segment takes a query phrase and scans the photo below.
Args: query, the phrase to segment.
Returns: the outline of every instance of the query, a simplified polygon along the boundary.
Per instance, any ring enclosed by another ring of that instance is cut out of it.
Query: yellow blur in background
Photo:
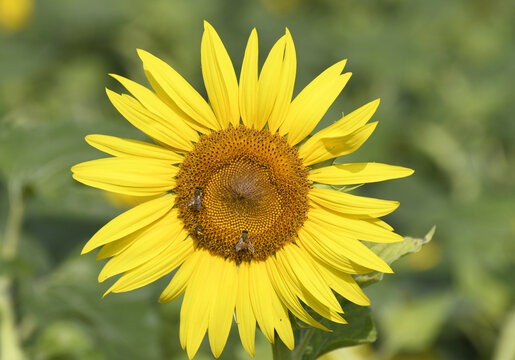
[[[17,31],[21,29],[29,20],[33,11],[34,4],[32,0],[0,0],[0,27],[1,27],[9,31]]]

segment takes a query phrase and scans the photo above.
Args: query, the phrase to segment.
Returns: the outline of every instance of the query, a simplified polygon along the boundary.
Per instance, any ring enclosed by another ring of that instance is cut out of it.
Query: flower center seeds
[[[289,145],[285,139],[277,134],[273,135],[267,130],[256,131],[242,125],[202,136],[194,149],[187,154],[176,177],[176,202],[180,216],[189,232],[196,240],[198,246],[207,250],[212,254],[232,259],[237,263],[253,260],[264,260],[286,244],[295,240],[298,231],[307,217],[310,182],[306,179],[308,173],[298,156],[297,150]]]

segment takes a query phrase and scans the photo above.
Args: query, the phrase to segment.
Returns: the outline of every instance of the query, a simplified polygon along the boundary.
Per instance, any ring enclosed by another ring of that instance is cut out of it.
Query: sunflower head
[[[197,246],[205,249],[215,256],[219,256],[233,260],[238,264],[242,261],[265,260],[286,244],[294,241],[298,231],[307,217],[310,183],[307,178],[308,172],[302,163],[295,148],[290,146],[284,138],[278,134],[272,135],[267,129],[257,130],[242,125],[201,136],[194,149],[187,154],[179,169],[176,179],[175,202],[179,210],[179,214],[190,234],[196,238]],[[251,244],[252,248],[236,247],[243,235],[246,239],[245,243]],[[196,226],[201,226],[203,233],[200,237],[195,234]]]
[[[306,312],[302,302],[324,317],[338,323],[345,323],[335,292],[358,305],[369,305],[369,301],[351,275],[374,271],[391,272],[391,268],[360,241],[391,242],[402,240],[389,225],[379,219],[397,208],[398,202],[356,196],[332,189],[330,185],[347,185],[381,181],[410,175],[413,170],[379,163],[350,163],[322,167],[313,165],[353,152],[363,144],[377,125],[368,122],[379,104],[377,100],[363,106],[313,135],[309,136],[350,78],[350,73],[342,73],[346,61],[338,62],[320,74],[292,100],[296,69],[296,56],[292,38],[288,30],[271,49],[262,68],[258,72],[258,39],[256,30],[251,31],[238,81],[231,60],[215,30],[206,22],[201,48],[202,71],[209,103],[170,66],[147,52],[138,50],[153,91],[121,76],[113,75],[133,96],[106,91],[113,104],[125,118],[149,137],[152,143],[101,135],[89,135],[86,139],[91,145],[113,156],[78,164],[72,168],[74,178],[82,183],[112,192],[149,199],[115,218],[99,230],[84,247],[83,253],[102,246],[97,258],[110,258],[99,275],[99,281],[122,274],[106,293],[130,291],[176,271],[159,300],[166,303],[184,294],[181,311],[180,340],[190,358],[195,355],[207,331],[213,355],[219,356],[224,348],[235,313],[243,347],[253,356],[256,324],[272,343],[277,336],[291,349],[295,346],[289,312],[308,325],[328,330]]]

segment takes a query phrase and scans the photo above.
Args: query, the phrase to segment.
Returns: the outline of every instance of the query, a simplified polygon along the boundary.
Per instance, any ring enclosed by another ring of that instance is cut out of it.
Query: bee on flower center
[[[202,188],[200,187],[196,187],[193,194],[188,203],[187,206],[188,207],[194,206],[194,208],[198,211],[199,211],[202,205],[202,199],[201,201],[202,195]]]
[[[242,250],[247,249],[252,253],[256,252],[255,251],[254,246],[253,246],[251,241],[250,240],[248,231],[244,230],[241,234],[238,242],[236,245],[236,252],[238,252]]]
[[[195,234],[195,236],[197,239],[201,239],[203,236],[203,229],[201,225],[197,225],[194,230]]]

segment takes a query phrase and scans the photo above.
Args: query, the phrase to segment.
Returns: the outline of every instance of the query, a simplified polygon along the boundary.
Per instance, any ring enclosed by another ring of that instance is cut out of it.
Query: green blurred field
[[[361,187],[355,193],[401,201],[401,207],[387,219],[401,235],[422,237],[434,224],[438,227],[433,241],[420,252],[395,263],[395,273],[368,290],[379,332],[378,341],[372,347],[347,354],[347,359],[485,359],[508,360],[515,358],[515,186],[515,2],[507,0],[406,1],[286,0],[239,1],[179,0],[128,1],[40,0],[17,29],[0,22],[0,244],[7,253],[0,261],[0,277],[14,281],[8,296],[13,300],[17,337],[28,360],[95,359],[187,359],[179,346],[178,329],[180,301],[161,306],[156,300],[169,277],[134,292],[100,297],[113,281],[97,285],[96,278],[102,264],[91,254],[80,257],[80,249],[95,231],[124,208],[101,192],[72,181],[69,168],[78,162],[103,156],[87,145],[83,136],[98,133],[133,138],[144,138],[110,104],[103,89],[123,90],[107,73],[117,73],[147,85],[135,48],[142,48],[166,60],[204,95],[200,66],[200,42],[205,18],[218,30],[239,73],[247,38],[253,26],[259,30],[260,61],[288,26],[295,42],[298,58],[296,93],[327,66],[348,57],[346,69],[354,74],[346,88],[324,118],[321,128],[379,96],[382,102],[373,119],[380,124],[371,138],[359,151],[338,161],[376,161],[411,167],[417,172],[409,178]],[[234,327],[221,359],[247,359]],[[20,223],[21,231],[15,257],[9,257],[12,224]],[[270,358],[269,344],[258,331],[256,359]],[[203,345],[197,359],[211,359],[208,344]],[[0,321],[7,321],[0,302]],[[1,327],[0,345],[7,333]]]

